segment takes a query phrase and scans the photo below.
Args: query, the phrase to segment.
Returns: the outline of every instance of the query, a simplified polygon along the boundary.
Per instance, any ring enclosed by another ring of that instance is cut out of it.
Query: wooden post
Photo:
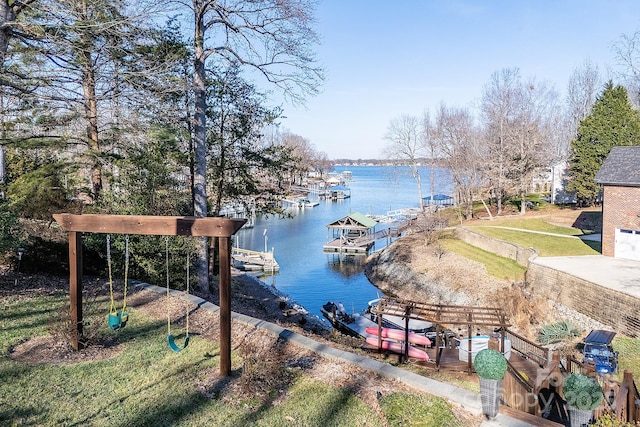
[[[635,405],[636,397],[636,389],[634,385],[633,376],[632,372],[628,370],[624,370],[623,377],[623,383],[627,389],[627,408],[626,421],[630,423],[634,423],[636,421],[635,417],[636,413],[636,403]]]
[[[230,272],[231,258],[230,237],[219,237],[220,262],[221,266],[220,270],[219,283],[220,315],[220,375],[224,377],[231,375],[231,281]]]
[[[70,295],[70,315],[71,325],[73,329],[71,332],[71,344],[74,350],[79,350],[82,345],[80,339],[83,334],[82,291],[83,293],[82,280],[82,233],[78,232],[70,232],[69,241]]]
[[[404,352],[405,362],[409,362],[409,323],[411,311],[410,305],[408,303],[405,308],[405,343]]]
[[[436,323],[436,338],[435,342],[436,360],[436,366],[439,371],[441,359],[440,345],[441,347],[441,339],[440,337],[441,327],[440,323]]]
[[[473,367],[472,348],[472,315],[470,312],[468,315],[467,333],[468,337],[468,370],[468,374],[471,375],[473,370],[472,367]]]

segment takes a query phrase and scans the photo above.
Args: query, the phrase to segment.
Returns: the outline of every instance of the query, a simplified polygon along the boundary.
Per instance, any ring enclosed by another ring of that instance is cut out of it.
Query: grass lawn
[[[640,383],[640,339],[617,336],[614,340],[613,343],[614,350],[619,352],[619,371],[616,377],[621,381],[625,370],[632,371],[636,384]]]
[[[468,227],[477,233],[516,244],[521,247],[526,248],[532,247],[538,250],[540,256],[565,256],[588,255],[596,255],[600,254],[600,243],[596,242],[584,241],[580,239],[563,237],[531,232],[485,226]],[[572,229],[566,229],[564,234],[569,235]]]
[[[368,426],[464,426],[444,400],[416,393],[390,392],[383,395],[376,409],[353,392],[353,384],[336,384],[307,375],[304,371],[285,366],[287,383],[266,391],[266,398],[220,391],[229,379],[218,378],[218,344],[197,335],[193,336],[187,348],[178,354],[170,351],[166,344],[166,321],[147,316],[142,310],[131,309],[129,324],[119,332],[110,331],[105,324],[99,332],[106,336],[113,336],[121,348],[120,352],[110,359],[65,365],[29,364],[12,360],[9,355],[13,347],[31,338],[47,335],[49,322],[67,302],[68,295],[54,296],[4,298],[0,321],[0,425],[133,426]],[[241,375],[242,358],[235,348],[232,356],[233,376],[237,380]],[[108,312],[106,304],[102,313]]]
[[[490,221],[487,225],[496,226],[518,228],[518,229],[538,231],[564,235],[571,236],[579,236],[585,234],[582,230],[576,228],[559,226],[551,224],[539,218],[525,218],[521,217],[507,218],[503,218],[497,217]]]
[[[499,256],[457,239],[451,238],[445,238],[439,241],[444,249],[455,253],[464,257],[484,264],[489,275],[502,279],[506,278],[510,280],[517,281],[524,280],[524,275],[526,268],[520,265],[512,259]]]

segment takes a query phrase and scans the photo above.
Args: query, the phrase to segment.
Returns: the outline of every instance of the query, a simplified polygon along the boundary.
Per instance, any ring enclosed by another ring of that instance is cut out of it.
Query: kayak
[[[386,350],[401,354],[404,354],[404,348],[405,344],[393,341],[384,340],[380,340],[380,345],[378,337],[369,337],[365,339],[368,344],[375,347],[380,347],[384,350]],[[409,357],[419,359],[425,360],[429,360],[429,356],[425,351],[421,350],[409,345],[408,352]]]
[[[404,341],[406,337],[405,331],[399,329],[391,328],[380,328],[380,336],[383,338],[388,338],[399,341]],[[427,337],[413,332],[409,332],[408,337],[408,341],[413,344],[422,345],[429,347],[431,346],[431,341]],[[378,336],[379,328],[375,327],[367,327],[364,331],[368,334]]]

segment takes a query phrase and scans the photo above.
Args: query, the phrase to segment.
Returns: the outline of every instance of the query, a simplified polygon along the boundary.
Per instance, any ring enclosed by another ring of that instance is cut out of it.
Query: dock
[[[232,248],[232,258],[234,267],[244,271],[258,271],[271,272],[271,273],[281,270],[275,258],[273,250],[269,252],[261,252],[238,248]]]

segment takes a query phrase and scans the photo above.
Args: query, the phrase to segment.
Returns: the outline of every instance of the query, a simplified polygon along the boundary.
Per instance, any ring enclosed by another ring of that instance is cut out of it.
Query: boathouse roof
[[[369,229],[374,227],[377,225],[377,221],[374,220],[359,212],[355,212],[332,223],[327,226],[329,228],[356,229]]]

